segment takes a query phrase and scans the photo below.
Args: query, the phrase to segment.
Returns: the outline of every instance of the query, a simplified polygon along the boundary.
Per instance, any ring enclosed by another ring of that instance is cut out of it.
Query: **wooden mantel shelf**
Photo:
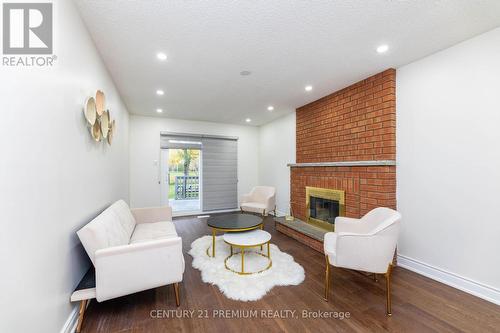
[[[298,167],[328,167],[351,166],[395,166],[397,161],[391,160],[372,160],[370,161],[348,161],[328,162],[324,162],[302,163],[290,163],[286,165],[291,168]]]

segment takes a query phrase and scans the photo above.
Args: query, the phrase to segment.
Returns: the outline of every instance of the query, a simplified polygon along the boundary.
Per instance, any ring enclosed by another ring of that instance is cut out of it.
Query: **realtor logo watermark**
[[[3,55],[2,66],[52,66],[56,57],[53,53],[53,3],[3,3]]]

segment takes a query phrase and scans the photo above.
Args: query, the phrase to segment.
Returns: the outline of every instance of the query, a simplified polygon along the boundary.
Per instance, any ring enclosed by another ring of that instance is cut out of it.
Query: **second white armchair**
[[[401,214],[394,210],[387,208],[381,207],[372,210],[360,219],[341,217],[335,218],[335,232],[326,233],[324,239],[324,250],[326,261],[325,294],[325,299],[328,300],[330,284],[330,265],[350,269],[378,274],[384,274],[386,278],[387,315],[391,316],[391,300],[390,287],[393,257],[395,252],[400,226]]]
[[[241,210],[248,212],[260,213],[265,216],[272,211],[276,212],[276,206],[275,201],[276,191],[274,187],[266,186],[255,186],[249,194],[243,195],[240,206]]]

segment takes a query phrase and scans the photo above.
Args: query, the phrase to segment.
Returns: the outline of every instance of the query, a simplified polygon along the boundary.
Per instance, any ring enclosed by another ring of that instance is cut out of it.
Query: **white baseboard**
[[[69,316],[66,321],[61,330],[60,333],[72,333],[76,331],[76,327],[78,318],[79,307],[78,304],[74,306],[72,311],[71,311]]]
[[[500,305],[500,290],[496,288],[483,284],[433,266],[408,257],[402,255],[398,255],[397,260],[397,265],[422,275],[473,295],[493,303]]]

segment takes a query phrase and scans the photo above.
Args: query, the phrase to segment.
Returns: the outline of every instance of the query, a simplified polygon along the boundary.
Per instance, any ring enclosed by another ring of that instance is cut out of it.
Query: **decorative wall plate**
[[[107,138],[109,129],[110,122],[109,115],[109,110],[103,112],[100,118],[100,125],[102,136],[104,139]]]
[[[101,125],[100,127],[99,121],[96,121],[92,127],[90,128],[91,134],[93,139],[97,142],[101,141]]]
[[[96,121],[97,117],[96,104],[95,99],[92,97],[87,98],[87,99],[85,103],[84,112],[85,117],[87,121],[90,126],[93,126]]]
[[[103,92],[99,90],[96,93],[96,98],[95,98],[97,114],[100,116],[104,113],[105,103],[105,96]]]
[[[110,110],[104,110],[105,104],[105,95],[101,90],[97,90],[96,96],[87,98],[84,108],[84,115],[88,124],[90,125],[90,133],[94,141],[98,142],[103,141],[107,141],[110,146],[113,142],[113,138],[116,132],[115,120],[111,120]]]

